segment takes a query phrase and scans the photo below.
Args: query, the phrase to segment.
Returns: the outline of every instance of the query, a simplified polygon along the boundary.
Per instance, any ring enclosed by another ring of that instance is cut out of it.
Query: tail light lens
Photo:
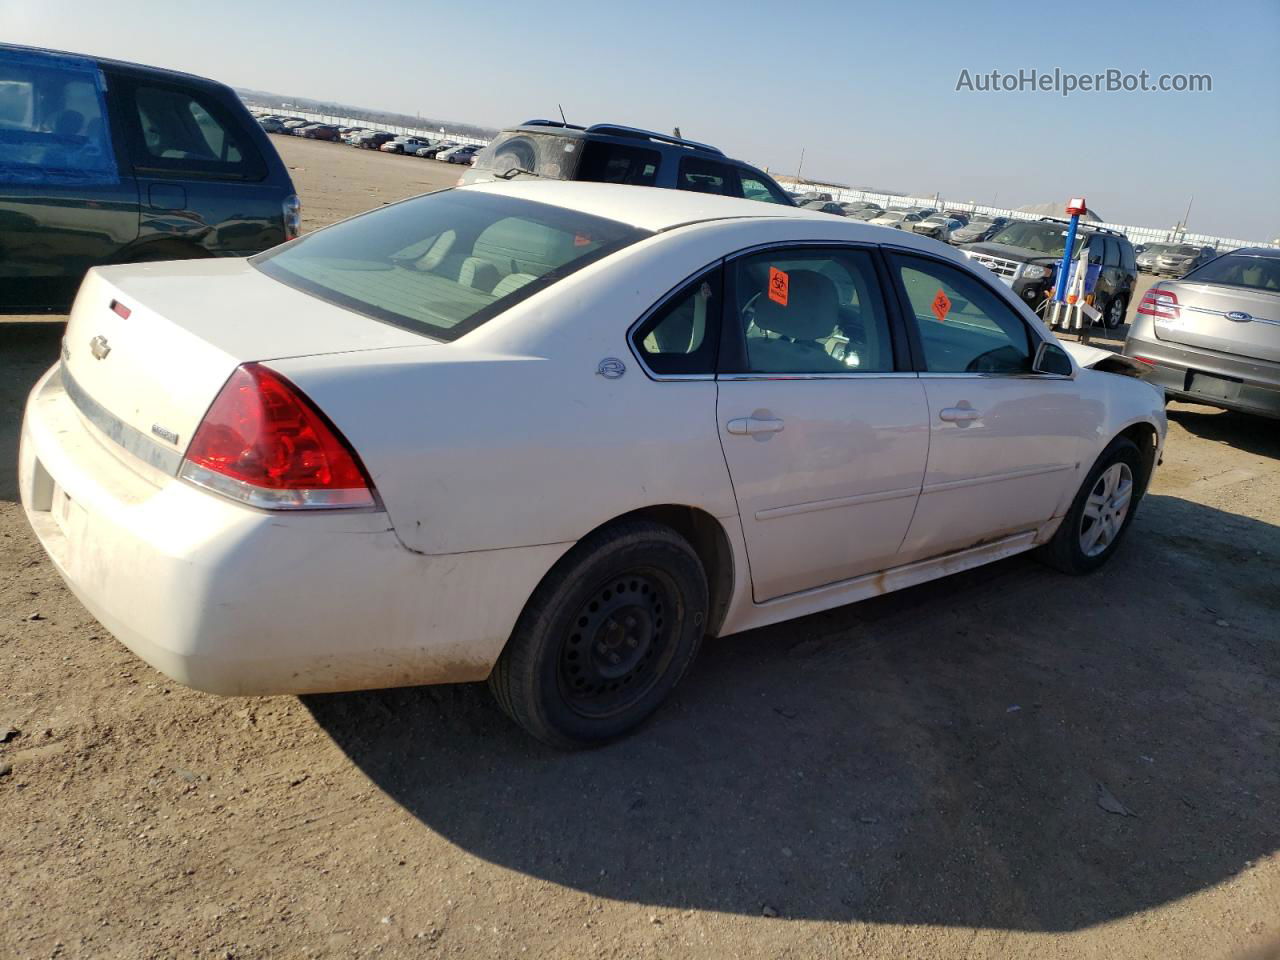
[[[298,195],[290,195],[283,203],[283,214],[284,228],[286,240],[290,240],[299,236],[301,228],[301,203]]]
[[[1153,288],[1147,291],[1137,310],[1138,314],[1165,320],[1177,320],[1180,316],[1180,308],[1177,296],[1173,291]]]
[[[255,363],[239,366],[220,391],[192,438],[179,474],[184,479],[238,501],[264,509],[322,509],[370,507],[375,504],[373,488],[361,463],[345,439],[293,384],[281,376]]]

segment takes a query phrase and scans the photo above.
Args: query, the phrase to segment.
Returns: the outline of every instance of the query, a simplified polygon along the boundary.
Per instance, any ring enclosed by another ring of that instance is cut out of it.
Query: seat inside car
[[[753,325],[765,335],[753,335],[754,331],[748,330],[747,341],[748,362],[752,370],[764,372],[804,372],[843,371],[845,367],[841,361],[830,355],[825,344],[820,341],[831,336],[836,328],[839,317],[838,295],[835,285],[828,276],[812,270],[792,270],[789,274],[789,288],[785,306],[763,293],[755,299]]]

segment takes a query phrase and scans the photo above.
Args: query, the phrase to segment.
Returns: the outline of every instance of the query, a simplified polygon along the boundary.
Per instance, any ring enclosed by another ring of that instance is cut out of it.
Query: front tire
[[[1037,551],[1039,558],[1064,573],[1081,576],[1095,571],[1110,559],[1131,523],[1146,482],[1142,457],[1136,445],[1126,437],[1117,437],[1103,452],[1093,466],[1053,538]]]
[[[706,623],[708,596],[706,574],[694,549],[671,528],[647,521],[626,521],[592,534],[562,558],[533,593],[489,679],[489,687],[500,707],[531,735],[554,747],[570,749],[602,744],[632,731],[657,709],[686,672],[698,650]]]

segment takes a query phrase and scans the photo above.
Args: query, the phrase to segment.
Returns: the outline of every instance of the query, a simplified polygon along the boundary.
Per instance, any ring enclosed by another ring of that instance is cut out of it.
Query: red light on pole
[[[1084,196],[1077,198],[1071,198],[1066,205],[1066,213],[1071,216],[1078,216],[1084,214],[1088,208]]]

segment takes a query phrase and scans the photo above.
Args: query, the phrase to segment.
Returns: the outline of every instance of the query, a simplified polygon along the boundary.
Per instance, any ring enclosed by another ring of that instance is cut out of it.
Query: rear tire
[[[650,717],[684,675],[697,653],[706,624],[708,592],[705,570],[690,544],[668,527],[647,521],[624,521],[587,537],[562,558],[533,593],[487,683],[501,709],[533,736],[554,747],[569,749],[599,745],[628,733]]]
[[[1103,452],[1093,466],[1053,538],[1036,552],[1039,559],[1067,574],[1082,575],[1095,571],[1110,559],[1131,523],[1146,483],[1142,456],[1134,443],[1125,437],[1117,437]]]
[[[1127,299],[1122,295],[1115,295],[1108,303],[1103,316],[1104,326],[1108,329],[1116,329],[1123,326],[1127,312]]]

